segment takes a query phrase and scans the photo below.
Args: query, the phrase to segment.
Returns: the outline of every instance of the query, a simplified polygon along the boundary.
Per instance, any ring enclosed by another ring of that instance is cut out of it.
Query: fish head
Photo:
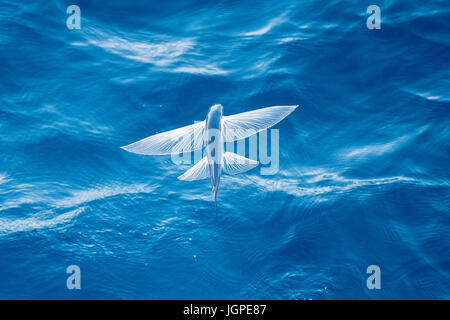
[[[217,117],[221,118],[223,114],[223,106],[220,104],[216,104],[212,106],[211,106],[208,112],[208,113],[210,116],[211,117]]]

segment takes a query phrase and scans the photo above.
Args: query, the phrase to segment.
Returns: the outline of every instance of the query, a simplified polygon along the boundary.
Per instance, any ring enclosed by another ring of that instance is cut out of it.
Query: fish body
[[[222,131],[223,105],[217,104],[210,107],[206,118],[205,127],[205,140],[207,163],[209,169],[210,181],[211,179],[212,192],[215,198],[217,197],[217,193],[220,181],[220,177],[222,172],[223,157],[224,151],[224,145]]]

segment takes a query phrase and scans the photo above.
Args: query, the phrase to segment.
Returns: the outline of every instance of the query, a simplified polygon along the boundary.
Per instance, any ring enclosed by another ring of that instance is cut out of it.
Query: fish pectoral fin
[[[190,181],[201,180],[209,177],[208,164],[207,157],[204,157],[197,163],[183,174],[178,177],[179,180]]]
[[[163,155],[184,153],[202,149],[204,139],[203,137],[204,133],[205,121],[201,121],[187,126],[153,135],[126,146],[120,147],[129,152],[138,154],[149,155]]]
[[[223,131],[223,141],[230,142],[244,139],[266,129],[270,128],[282,120],[294,111],[299,106],[295,105],[296,106],[276,106],[259,109],[223,117],[222,121]]]
[[[258,161],[243,157],[237,154],[230,152],[225,152],[223,156],[223,162],[222,166],[223,170],[226,174],[233,175],[240,173],[245,172],[257,166],[259,163]]]

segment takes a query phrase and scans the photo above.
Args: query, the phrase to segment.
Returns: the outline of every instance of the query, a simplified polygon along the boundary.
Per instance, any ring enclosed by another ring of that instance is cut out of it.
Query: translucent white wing
[[[222,120],[223,128],[223,140],[229,142],[246,138],[263,130],[271,127],[279,122],[295,110],[299,106],[274,106],[228,116],[224,116]]]
[[[259,162],[251,159],[246,158],[237,154],[230,152],[225,152],[223,158],[223,162],[222,167],[224,172],[228,174],[232,175],[240,173],[245,172],[257,166]]]
[[[193,151],[196,150],[201,149],[203,145],[203,138],[205,126],[205,121],[197,122],[197,123],[169,131],[156,134],[121,148],[127,151],[134,153],[148,155],[159,155],[174,154]]]
[[[196,164],[188,170],[185,173],[178,177],[179,180],[190,181],[199,180],[204,179],[209,177],[209,170],[207,164],[208,164],[207,159],[207,157],[204,157]]]

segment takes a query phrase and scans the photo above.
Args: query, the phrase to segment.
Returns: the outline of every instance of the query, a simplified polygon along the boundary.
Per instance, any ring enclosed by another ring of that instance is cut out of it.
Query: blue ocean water
[[[45,1],[23,2],[0,1],[0,299],[15,299],[450,299],[450,58],[450,7],[448,1],[271,1],[75,1]],[[274,105],[297,105],[301,107],[279,124],[280,169],[276,175],[261,175],[259,169],[221,179],[217,221],[209,181],[184,182],[176,179],[190,166],[175,166],[169,156],[145,156],[127,153],[119,147],[160,132],[203,120],[210,105],[221,102],[227,115]],[[66,289],[66,267],[77,264],[81,270],[81,290]],[[381,8],[381,30],[368,30],[366,8],[373,3]],[[73,3],[81,7],[81,29],[68,30],[66,8]],[[366,285],[368,265],[381,267],[381,290],[369,290]]]

